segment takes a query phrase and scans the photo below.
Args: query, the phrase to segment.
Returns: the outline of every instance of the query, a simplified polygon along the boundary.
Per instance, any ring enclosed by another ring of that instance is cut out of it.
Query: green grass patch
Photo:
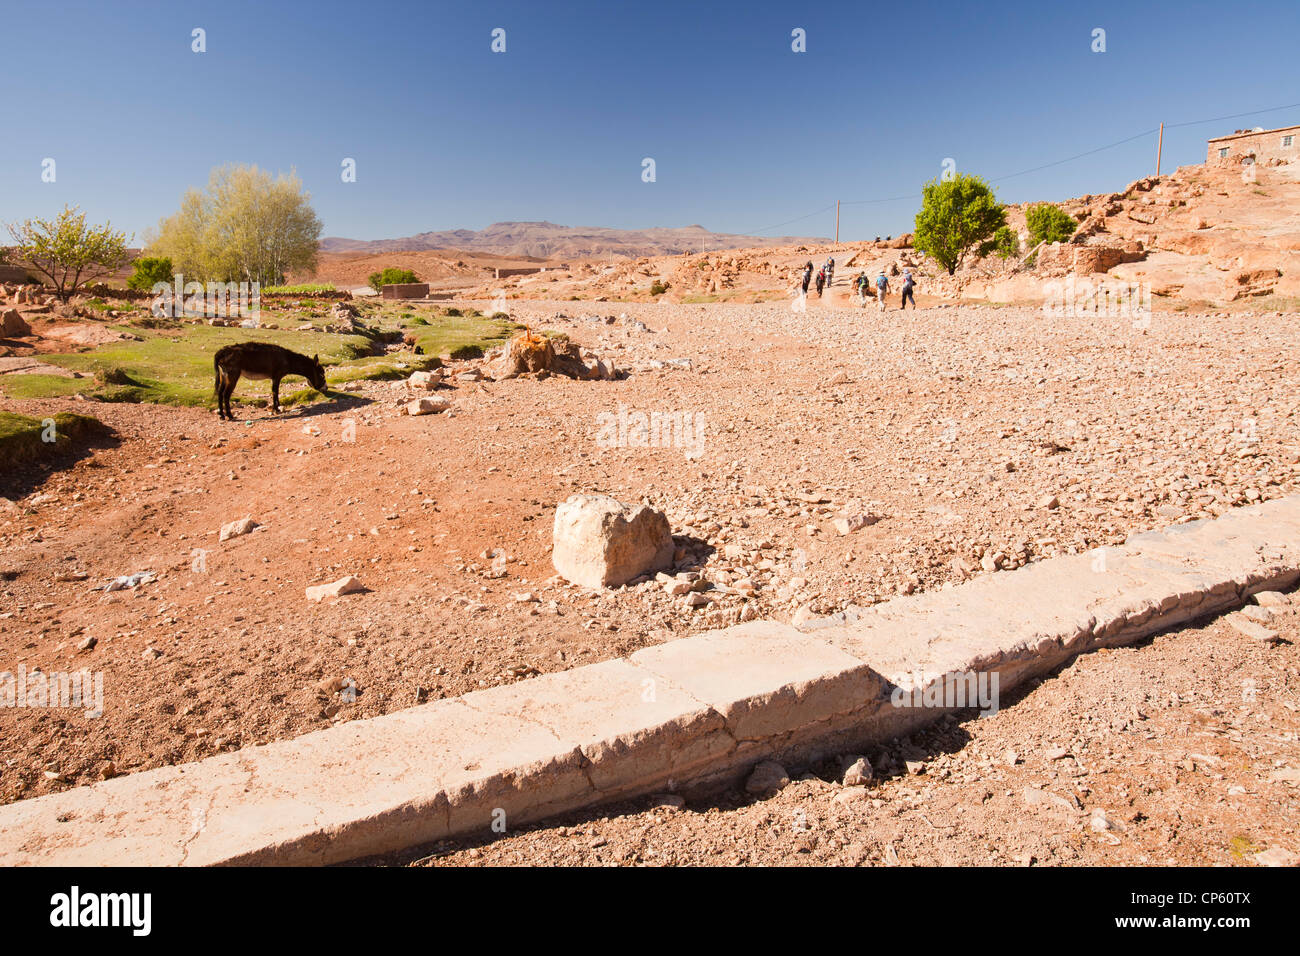
[[[308,355],[318,354],[324,365],[339,365],[371,354],[371,342],[363,336],[261,329],[249,329],[191,325],[173,333],[135,328],[130,331],[143,340],[115,342],[84,353],[42,355],[42,361],[94,375],[93,388],[88,381],[35,375],[11,375],[4,378],[5,393],[13,397],[37,398],[69,393],[67,383],[75,383],[73,390],[101,400],[201,406],[213,406],[213,355],[224,345],[247,341],[272,342]],[[242,379],[237,392],[243,398],[251,394],[270,397],[270,382]],[[18,382],[24,378],[38,381]]]
[[[12,465],[38,459],[52,448],[65,447],[69,442],[81,438],[105,434],[107,430],[95,417],[63,412],[44,418],[35,418],[8,412],[0,412],[0,463]]]
[[[265,294],[293,294],[309,295],[315,293],[338,291],[332,283],[304,283],[295,285],[271,286],[262,290]]]
[[[455,358],[475,357],[509,339],[521,326],[506,317],[487,318],[476,314],[470,315],[457,309],[434,310],[423,323],[413,323],[409,333],[426,356],[450,355]]]
[[[30,399],[63,397],[78,393],[103,401],[214,407],[212,357],[223,345],[248,341],[271,342],[307,355],[318,354],[332,386],[358,380],[393,380],[406,377],[414,371],[438,367],[440,355],[451,354],[470,358],[502,343],[521,327],[507,319],[444,313],[432,308],[425,314],[412,315],[410,333],[424,353],[416,356],[406,349],[378,355],[380,341],[392,341],[400,336],[402,320],[397,314],[375,311],[365,318],[375,325],[347,335],[315,331],[294,331],[269,328],[249,329],[187,324],[178,329],[128,328],[142,340],[116,342],[82,353],[41,355],[42,361],[86,374],[80,379],[38,374],[8,375],[0,379],[0,388],[7,397]],[[281,404],[288,405],[315,401],[323,397],[299,378],[288,378],[282,385]],[[270,382],[242,378],[236,390],[236,400],[257,405],[269,402]]]

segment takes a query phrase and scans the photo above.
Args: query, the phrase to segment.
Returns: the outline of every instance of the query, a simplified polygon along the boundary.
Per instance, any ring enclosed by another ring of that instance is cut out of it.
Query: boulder
[[[497,379],[510,379],[522,374],[546,371],[550,371],[555,361],[555,351],[549,340],[544,336],[526,330],[510,340],[503,356],[499,361],[496,375]]]
[[[569,581],[589,588],[617,587],[643,574],[663,569],[672,565],[674,544],[666,515],[643,505],[627,506],[606,495],[575,494],[558,507],[554,523],[552,560],[556,570]]]
[[[32,334],[31,328],[17,309],[9,309],[0,314],[0,337],[11,337],[26,336]]]

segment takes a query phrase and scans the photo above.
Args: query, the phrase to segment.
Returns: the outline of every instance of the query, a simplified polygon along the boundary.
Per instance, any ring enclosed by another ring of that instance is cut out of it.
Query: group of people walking
[[[821,299],[824,290],[833,280],[835,263],[833,257],[828,257],[825,264],[816,272],[815,282],[817,295]],[[864,270],[852,279],[852,287],[858,295],[860,304],[865,306],[867,298],[873,295],[872,288],[873,284]],[[910,270],[906,270],[903,274],[901,285],[901,303],[900,308],[905,309],[908,302],[916,309],[914,294],[915,282]],[[889,280],[883,268],[874,281],[874,295],[882,312],[886,310],[886,297],[889,291]],[[806,296],[813,281],[814,273],[813,261],[809,260],[803,268],[801,283],[802,293]]]
[[[816,290],[818,297],[822,297],[824,289],[832,284],[835,264],[833,257],[828,257],[824,265],[816,272]],[[803,294],[807,294],[813,278],[813,263],[810,259],[804,267],[801,282]]]

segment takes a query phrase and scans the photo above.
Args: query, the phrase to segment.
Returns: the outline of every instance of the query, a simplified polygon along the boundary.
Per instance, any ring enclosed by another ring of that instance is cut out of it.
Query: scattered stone
[[[1284,608],[1290,605],[1290,601],[1287,595],[1277,591],[1261,591],[1253,595],[1256,605],[1269,608]]]
[[[844,758],[845,766],[842,779],[843,785],[847,787],[860,787],[870,783],[874,775],[872,766],[867,758],[861,755],[851,755]]]
[[[859,513],[859,514],[844,515],[837,518],[832,522],[837,532],[841,535],[846,535],[878,522],[880,517],[872,514]]]
[[[258,523],[249,517],[245,517],[225,524],[220,528],[219,541],[224,542],[231,538],[248,534],[258,527]]]
[[[451,407],[451,400],[441,397],[426,397],[411,401],[404,406],[405,414],[412,416],[419,416],[441,412]]]
[[[1259,865],[1267,867],[1293,867],[1300,864],[1300,855],[1281,847],[1273,847],[1266,850],[1253,854],[1254,861]]]
[[[88,651],[94,648],[97,643],[97,639],[93,636],[87,636],[76,645],[78,650],[84,651]]]
[[[756,765],[746,781],[745,788],[747,792],[755,794],[765,794],[779,791],[788,785],[790,781],[787,771],[781,764],[771,760],[764,760]]]
[[[1069,800],[1055,793],[1031,787],[1026,787],[1023,792],[1023,796],[1026,803],[1031,806],[1049,806],[1074,812],[1076,808]]]
[[[443,380],[445,374],[443,368],[426,371],[415,371],[407,380],[408,386],[412,388],[432,389],[438,386]]]
[[[1277,643],[1281,641],[1281,637],[1277,632],[1265,627],[1259,623],[1238,613],[1234,613],[1227,616],[1226,620],[1235,630],[1252,639],[1264,643]]]
[[[365,589],[361,582],[354,576],[350,575],[328,584],[306,587],[306,596],[308,600],[319,602],[326,597],[337,597],[347,594],[364,591]]]

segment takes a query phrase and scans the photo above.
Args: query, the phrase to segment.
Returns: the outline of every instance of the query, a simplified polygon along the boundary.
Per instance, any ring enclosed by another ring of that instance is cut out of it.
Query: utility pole
[[[840,205],[840,200],[837,199],[836,208],[835,242],[837,246],[839,242]]]
[[[1157,157],[1156,172],[1156,176],[1158,179],[1160,175],[1162,152],[1164,122],[1161,121],[1160,126]]]

